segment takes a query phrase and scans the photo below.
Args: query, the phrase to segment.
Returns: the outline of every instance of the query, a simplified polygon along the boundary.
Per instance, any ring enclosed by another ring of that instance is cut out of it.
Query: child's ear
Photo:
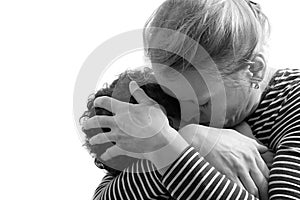
[[[266,65],[265,58],[263,54],[257,54],[252,60],[253,63],[250,64],[249,70],[252,74],[252,77],[253,79],[262,81],[265,75],[266,69]]]

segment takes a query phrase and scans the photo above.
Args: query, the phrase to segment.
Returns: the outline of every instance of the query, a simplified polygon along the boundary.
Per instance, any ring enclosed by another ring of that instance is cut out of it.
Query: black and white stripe
[[[265,93],[261,103],[254,114],[249,118],[248,122],[252,129],[254,135],[276,153],[270,173],[269,184],[269,199],[300,199],[300,70],[294,70],[284,69],[277,72]]]
[[[170,167],[162,177],[152,164],[146,160],[141,160],[131,166],[131,170],[128,169],[116,177],[108,173],[103,179],[101,183],[96,190],[94,196],[93,200],[130,199],[175,199],[179,200],[210,199],[255,199],[255,197],[235,184],[220,173],[200,156],[194,148],[190,146]],[[269,199],[300,199],[300,70],[287,70],[279,70],[273,78],[263,95],[259,106],[255,112],[247,120],[253,131],[253,134],[263,143],[276,152],[273,165],[270,172],[269,187]],[[145,173],[132,173],[134,170]]]

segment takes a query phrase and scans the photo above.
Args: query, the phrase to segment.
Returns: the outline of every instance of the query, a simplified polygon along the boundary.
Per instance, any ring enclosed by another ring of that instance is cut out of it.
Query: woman
[[[112,117],[94,117],[88,120],[84,127],[88,129],[101,126],[111,128],[110,133],[97,135],[90,140],[91,145],[104,143],[110,140],[115,141],[117,145],[108,149],[100,158],[107,160],[118,155],[125,155],[150,160],[162,176],[155,174],[157,182],[152,183],[141,181],[149,179],[140,178],[142,187],[129,190],[134,199],[139,199],[145,193],[156,194],[156,191],[161,191],[166,195],[178,199],[251,199],[254,195],[258,196],[258,187],[261,199],[268,198],[263,192],[266,184],[267,170],[259,154],[266,150],[253,141],[227,129],[218,129],[223,123],[225,127],[231,127],[245,120],[249,123],[256,137],[262,142],[275,151],[275,158],[270,174],[269,185],[269,199],[300,199],[299,181],[300,175],[299,126],[300,122],[299,91],[299,70],[283,70],[276,73],[268,71],[265,48],[267,40],[267,20],[257,4],[244,0],[223,1],[219,0],[167,0],[155,13],[149,22],[151,27],[158,27],[158,29],[145,28],[145,43],[148,55],[153,65],[153,69],[158,81],[174,93],[179,100],[181,107],[199,106],[200,114],[191,113],[191,120],[199,118],[201,123],[211,122],[213,115],[218,117],[213,123],[216,128],[194,125],[183,127],[179,132],[183,134],[194,134],[201,143],[199,154],[191,144],[194,140],[188,142],[182,138],[178,132],[170,127],[164,114],[146,94],[133,82],[130,86],[132,94],[139,103],[138,105],[131,105],[108,98],[95,99],[95,106],[106,108],[116,114]],[[128,180],[128,174],[124,173],[117,178],[105,177],[95,197],[101,200],[116,195],[124,199],[128,197],[125,188],[124,180]],[[212,60],[198,53],[199,46],[194,45],[183,37],[178,37],[178,31],[201,44]],[[196,98],[191,97],[185,80],[187,80],[195,92]],[[161,28],[173,30],[161,33]],[[214,167],[226,175],[220,174]],[[242,189],[243,185],[249,193]],[[219,141],[211,141],[212,138]]]

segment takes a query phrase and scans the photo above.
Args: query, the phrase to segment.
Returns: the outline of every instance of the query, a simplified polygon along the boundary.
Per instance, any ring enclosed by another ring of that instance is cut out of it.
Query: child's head
[[[263,13],[259,5],[248,0],[166,0],[154,13],[148,21],[144,29],[144,41],[146,54],[150,60],[157,79],[160,84],[172,89],[181,103],[189,103],[199,107],[200,123],[214,122],[218,126],[222,126],[224,121],[227,128],[236,125],[245,119],[255,108],[259,101],[263,87],[258,91],[258,86],[263,84],[266,69],[265,48],[267,44],[270,29],[267,17]],[[188,85],[183,85],[187,79],[193,91],[188,91]],[[197,101],[193,97],[192,92],[197,95]],[[217,116],[211,121],[212,116]]]
[[[88,110],[83,114],[82,118],[86,117],[90,118],[96,115],[107,115],[112,116],[112,113],[104,109],[100,108],[95,108],[93,105],[94,100],[98,97],[105,96],[109,96],[121,101],[128,102],[135,104],[137,103],[135,99],[131,96],[129,89],[129,85],[130,81],[136,81],[140,87],[144,90],[147,95],[158,103],[161,107],[167,116],[169,120],[170,124],[173,128],[178,129],[180,118],[180,106],[178,101],[174,98],[170,96],[163,92],[160,85],[157,84],[155,80],[152,71],[149,69],[142,71],[127,71],[121,74],[112,84],[105,87],[96,92],[88,101],[87,106]],[[117,174],[122,170],[136,161],[137,159],[126,156],[118,156],[110,160],[103,162],[100,158],[101,154],[105,152],[105,150],[116,143],[113,142],[109,143],[97,145],[92,146],[87,143],[86,145],[90,153],[95,154],[97,159],[95,159],[95,164],[100,167],[103,163],[103,168],[107,170],[112,173]],[[87,138],[90,138],[99,133],[104,132],[108,132],[110,129],[105,128],[101,129],[82,130],[85,132]]]

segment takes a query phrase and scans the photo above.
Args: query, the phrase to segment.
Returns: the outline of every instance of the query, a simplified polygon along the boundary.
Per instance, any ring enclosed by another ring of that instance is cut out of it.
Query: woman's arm
[[[169,165],[162,177],[158,172],[153,164],[147,160],[140,160],[125,170],[119,175],[115,177],[110,174],[106,175],[95,192],[94,199],[100,200],[111,199],[169,199],[170,196],[175,199],[181,200],[194,199],[254,199],[256,198],[220,173],[200,156],[198,152],[190,145],[175,162]]]
[[[145,200],[152,199],[170,199],[170,197],[178,200],[211,199],[227,199],[231,200],[238,199],[255,199],[255,197],[243,189],[238,186],[216,170],[205,161],[194,148],[190,146],[174,163],[170,165],[162,177],[151,162],[147,160],[140,160],[125,170],[117,176],[107,173],[96,190],[94,195],[93,200],[129,199],[141,199]]]
[[[213,129],[199,125],[189,125],[179,131],[182,136],[192,145],[183,152],[179,158],[169,166],[159,171],[163,176],[162,182],[173,198],[178,199],[249,199],[255,198],[254,196],[245,190],[241,184],[236,184],[237,182],[231,180],[211,165],[207,161],[199,152],[205,152],[208,154],[215,150],[212,146],[225,142],[229,138],[233,146],[238,142],[242,148],[250,145],[253,141],[235,131],[226,129]],[[261,199],[268,199],[267,192],[267,187],[268,183],[262,173],[258,177],[262,183],[260,189],[260,195]],[[236,156],[240,155],[238,150],[229,147],[221,150],[222,154],[230,154],[234,152]],[[244,173],[253,173],[250,168],[255,168],[251,162],[242,164],[247,165]],[[220,165],[223,161],[218,160],[213,164]],[[238,166],[233,167],[232,171],[239,170]],[[224,155],[224,158],[227,158],[229,163],[231,159]],[[253,153],[250,150],[248,153],[250,157]],[[252,193],[258,195],[258,191]],[[219,159],[215,156],[212,156],[212,158]],[[234,165],[234,161],[230,164]],[[217,166],[221,169],[223,167]],[[234,178],[236,174],[231,177]]]
[[[267,194],[269,170],[259,153],[263,153],[269,149],[259,144],[254,140],[232,129],[220,129],[192,124],[185,127],[178,132],[194,147],[201,156],[221,173],[231,180],[238,184],[239,187],[245,188],[249,192],[264,199],[268,199],[268,194]],[[249,127],[249,131],[251,132],[251,128]]]
[[[180,200],[184,200],[205,199],[205,200],[226,199],[232,200],[239,199],[257,199],[253,195],[248,192],[237,185],[237,184],[230,180],[220,173],[212,166],[202,157],[200,157],[198,152],[194,148],[190,146],[174,163],[172,163],[164,173],[161,180],[163,184],[168,191],[174,199]]]

